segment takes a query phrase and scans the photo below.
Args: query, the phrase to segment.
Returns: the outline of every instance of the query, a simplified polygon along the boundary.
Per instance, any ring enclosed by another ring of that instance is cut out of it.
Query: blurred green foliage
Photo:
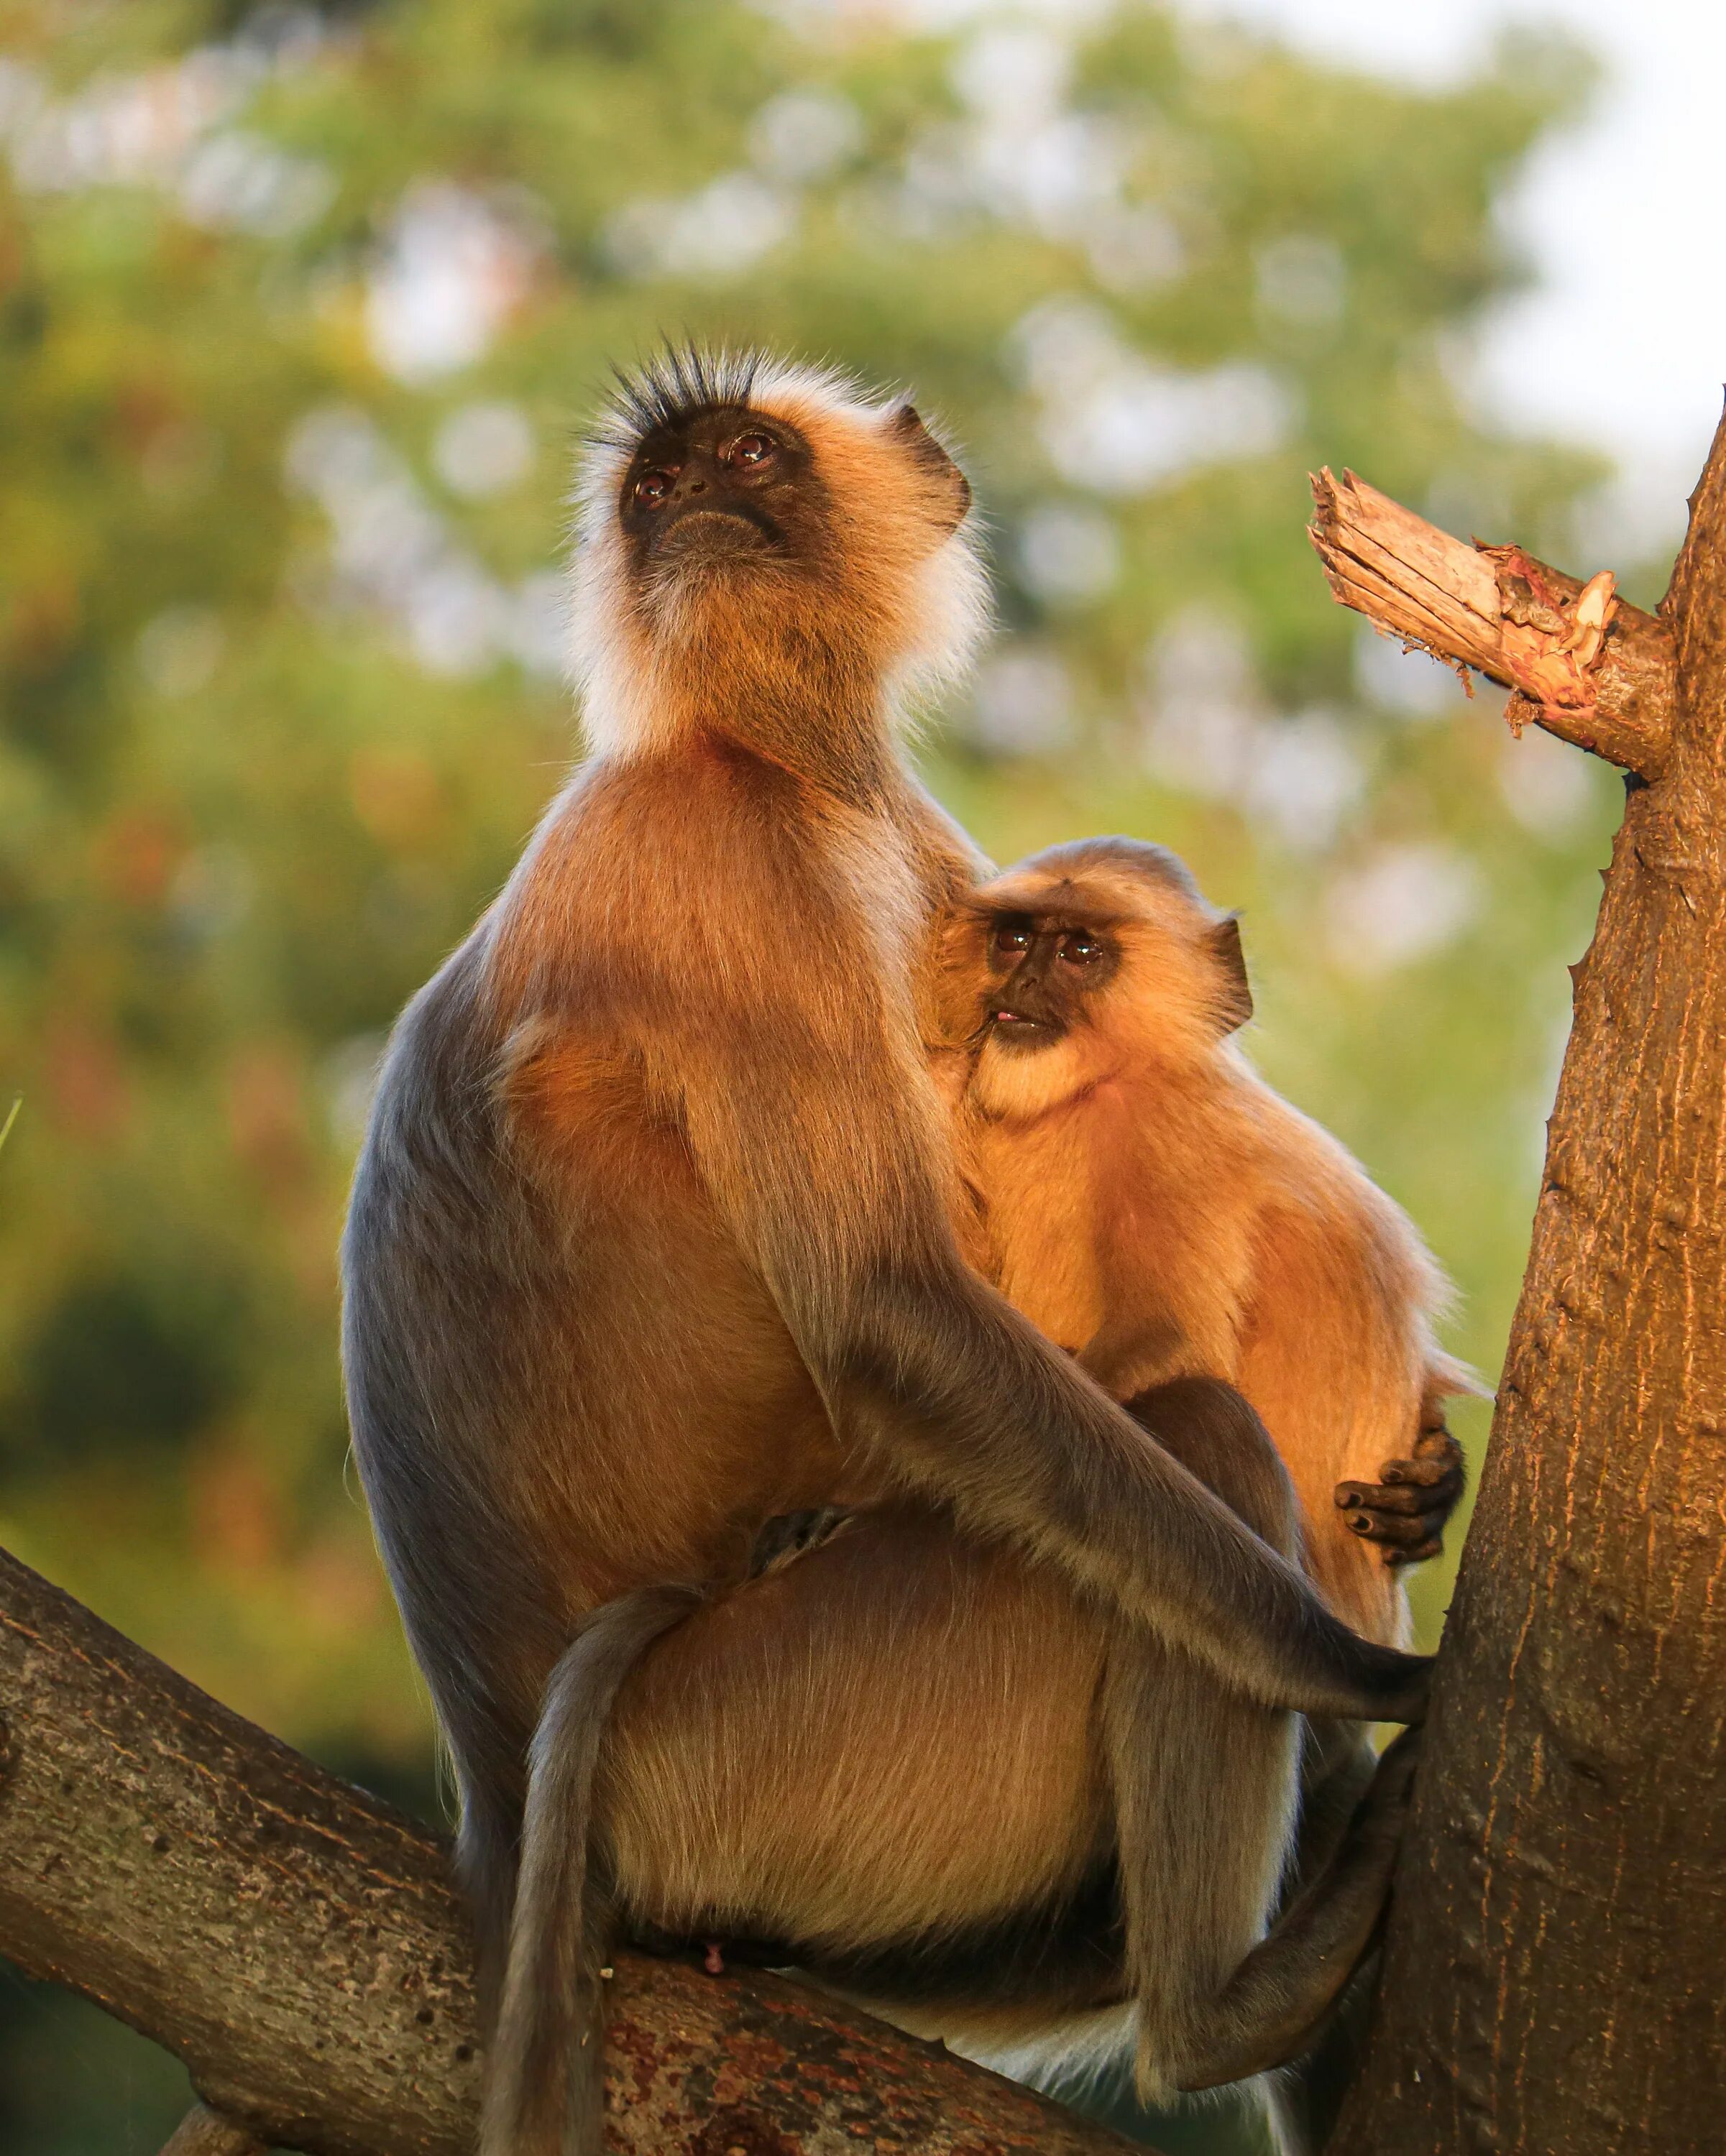
[[[1309,466],[1351,465],[1446,524],[1565,555],[1569,515],[1599,468],[1579,453],[1495,437],[1456,387],[1470,326],[1518,277],[1492,212],[1506,181],[1587,83],[1574,54],[1525,41],[1464,85],[1430,95],[1328,70],[1153,8],[947,11],[937,34],[881,8],[701,0],[491,0],[244,10],[206,0],[0,0],[0,1103],[24,1102],[0,1163],[0,1537],[115,1622],[245,1712],[347,1769],[432,1800],[428,1724],[344,1462],[332,1252],[369,1074],[391,1015],[495,891],[573,749],[557,654],[557,573],[573,441],[607,373],[670,331],[785,346],[907,382],[962,439],[997,559],[1003,631],[969,696],[936,723],[923,751],[931,783],[998,857],[1102,828],[1152,834],[1186,853],[1213,898],[1244,907],[1266,1072],[1344,1137],[1422,1223],[1464,1294],[1454,1344],[1494,1373],[1524,1256],[1543,1116],[1614,808],[1611,781],[1544,739],[1510,742],[1494,709],[1333,608],[1302,536]],[[21,1987],[1,1996],[0,2138],[22,2156],[122,2146],[110,2113],[44,2097],[58,2022]],[[87,2030],[65,2054],[116,2087]],[[1434,1566],[1419,1591],[1430,1631],[1448,1575]]]

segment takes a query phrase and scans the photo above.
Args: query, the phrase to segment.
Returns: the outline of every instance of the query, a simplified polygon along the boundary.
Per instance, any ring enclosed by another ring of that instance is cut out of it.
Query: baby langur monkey
[[[1436,1348],[1431,1326],[1446,1286],[1411,1223],[1333,1138],[1277,1096],[1249,1067],[1232,1038],[1253,1010],[1235,922],[1205,902],[1184,864],[1162,847],[1117,837],[1056,846],[980,888],[950,935],[949,957],[978,1029],[961,1113],[963,1146],[986,1207],[993,1272],[1004,1294],[1121,1400],[1183,1376],[1227,1378],[1256,1407],[1294,1482],[1307,1567],[1336,1611],[1369,1638],[1402,1644],[1408,1616],[1395,1567],[1431,1555],[1461,1488],[1461,1453],[1442,1424],[1441,1399],[1474,1386],[1467,1371]]]
[[[1173,1380],[1225,1378],[1257,1409],[1293,1485],[1294,1519],[1265,1504],[1262,1463],[1241,1438],[1187,1462],[1271,1541],[1301,1559],[1337,1613],[1368,1637],[1405,1645],[1409,1614],[1397,1568],[1431,1554],[1462,1487],[1461,1451],[1443,1424],[1442,1399],[1476,1382],[1435,1345],[1431,1322],[1447,1288],[1411,1223],[1338,1143],[1256,1076],[1232,1040],[1253,1011],[1235,921],[1205,903],[1184,865],[1165,849],[1123,838],[1058,846],[1032,857],[973,893],[947,934],[951,1029],[973,1029],[958,1114],[962,1154],[984,1213],[985,1265],[1004,1296],[1128,1407]],[[1207,1703],[1180,1722],[1189,1742],[1203,1734],[1234,1792],[1238,1826],[1230,1834],[1176,1803],[1164,1808],[1164,1868],[1122,1874],[1127,1962],[1140,2006],[1140,2081],[1159,2031],[1179,2028],[1180,1999],[1157,1985],[1221,1846],[1245,1851],[1277,1803],[1277,1717],[1207,1686]],[[1338,1917],[1349,1897],[1320,1881],[1374,1763],[1362,1723],[1308,1722],[1295,1878],[1307,1905],[1329,1893]],[[1287,2148],[1303,2147],[1328,2099],[1323,2068],[1269,2096]],[[1179,1702],[1188,1687],[1155,1657],[1120,1657],[1112,1681]],[[1126,1848],[1147,1755],[1138,1747],[1115,1765]],[[1261,1905],[1235,1904],[1236,1951],[1271,1914],[1277,1866]]]

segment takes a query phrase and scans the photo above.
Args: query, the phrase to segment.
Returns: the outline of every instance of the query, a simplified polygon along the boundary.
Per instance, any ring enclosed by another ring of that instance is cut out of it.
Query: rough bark
[[[466,1930],[447,1883],[445,1843],[226,1710],[3,1552],[0,1555],[0,1951],[31,1974],[69,1985],[180,2056],[216,2118],[194,2112],[180,2131],[199,2156],[239,2156],[245,2137],[323,2156],[465,2156],[473,2143],[479,2071]],[[611,2144],[627,2156],[853,2156],[859,2146],[934,2156],[1107,2156],[1129,2145],[1023,2089],[794,1984],[748,1973],[713,1980],[691,1968],[624,1956],[617,1964],[611,2035]]]
[[[1580,583],[1516,547],[1470,546],[1446,534],[1346,470],[1339,480],[1328,468],[1312,480],[1317,515],[1309,532],[1337,599],[1367,615],[1385,632],[1446,662],[1477,670],[1514,691],[1505,716],[1517,732],[1529,721],[1647,779],[1660,775],[1670,742],[1675,691],[1673,642],[1667,624],[1617,598],[1610,572]]]
[[[1591,950],[1574,969],[1574,1022],[1550,1131],[1529,1266],[1513,1330],[1490,1448],[1443,1647],[1415,1806],[1397,1880],[1373,2043],[1338,2134],[1340,2156],[1461,2156],[1475,2150],[1570,2156],[1690,2156],[1726,2146],[1726,1778],[1721,1757],[1726,1673],[1726,424],[1693,502],[1690,531],[1661,613],[1677,659],[1657,783],[1630,788]],[[1434,631],[1441,655],[1481,662]],[[1367,595],[1348,601],[1403,627]]]

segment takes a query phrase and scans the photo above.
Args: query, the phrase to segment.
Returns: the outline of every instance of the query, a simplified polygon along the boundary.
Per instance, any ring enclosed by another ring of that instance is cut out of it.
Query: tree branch
[[[169,2147],[235,2155],[245,2137],[323,2156],[467,2156],[476,2123],[479,2068],[466,1928],[448,1882],[445,1843],[225,1709],[3,1551],[0,1557],[0,1950],[30,1974],[71,1986],[182,2057],[216,2118],[194,2111]],[[751,1973],[715,1980],[678,1963],[619,1958],[609,2035],[613,2147],[632,2156],[676,2148],[698,2156],[787,2156],[860,2145],[928,2156],[1109,2156],[1128,2144],[1025,2090],[798,1985]]]
[[[200,2102],[193,2106],[162,2151],[162,2156],[268,2156],[265,2144],[245,2128],[239,2127]]]
[[[1364,613],[1379,629],[1447,663],[1474,668],[1514,691],[1505,716],[1516,732],[1530,719],[1547,731],[1652,781],[1661,774],[1669,749],[1675,699],[1673,638],[1665,623],[1617,598],[1610,572],[1581,584],[1513,547],[1466,546],[1345,470],[1339,480],[1328,467],[1312,480],[1317,514],[1308,531],[1338,602]]]

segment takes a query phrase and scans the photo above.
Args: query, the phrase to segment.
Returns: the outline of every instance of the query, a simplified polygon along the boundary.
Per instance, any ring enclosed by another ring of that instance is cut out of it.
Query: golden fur
[[[1333,1607],[1359,1630],[1388,1643],[1406,1640],[1407,1599],[1376,1550],[1345,1530],[1334,1494],[1345,1478],[1371,1481],[1385,1460],[1412,1450],[1426,1407],[1474,1381],[1436,1346],[1432,1327],[1450,1292],[1413,1224],[1333,1137],[1281,1098],[1253,1071],[1234,1038],[1233,975],[1215,941],[1225,922],[1158,851],[1105,842],[1054,849],[983,887],[949,932],[948,961],[967,1014],[999,973],[985,950],[988,919],[1004,911],[1106,924],[1121,965],[1058,1044],[1026,1054],[986,1034],[964,1086],[960,1118],[972,1178],[984,1200],[993,1273],[1005,1296],[1122,1399],[1177,1375],[1226,1378],[1257,1408],[1292,1476],[1300,1503],[1306,1561]]]
[[[1169,1387],[1145,1430],[965,1266],[954,1234],[967,1206],[941,1093],[939,927],[976,880],[977,856],[896,756],[903,697],[962,659],[982,616],[963,480],[907,407],[868,401],[826,375],[679,358],[629,389],[583,483],[574,619],[591,755],[557,798],[498,903],[403,1017],[383,1070],[344,1242],[344,1352],[356,1450],[385,1557],[455,1759],[464,1804],[459,1847],[494,1994],[509,1933],[510,1976],[485,2112],[485,2156],[598,2148],[597,2086],[571,2063],[594,1993],[580,1890],[587,1785],[559,1749],[578,1740],[598,1754],[594,1844],[621,1918],[683,1936],[744,1935],[866,1993],[951,2030],[1055,2030],[1122,2000],[1129,1978],[1109,1938],[1108,1866],[1118,1856],[1135,1909],[1163,1927],[1170,2011],[1145,2041],[1153,2076],[1250,2070],[1266,2013],[1224,1999],[1224,1977],[1263,1931],[1292,1799],[1291,1709],[1415,1716],[1427,1671],[1341,1626],[1296,1568],[1281,1471],[1239,1396],[1217,1383]],[[683,542],[630,537],[647,444],[691,470],[743,425],[777,427],[809,475],[785,510],[797,547],[724,538],[691,511]],[[767,1578],[746,1578],[755,1533],[776,1512],[835,1504],[875,1508],[835,1540]],[[1361,1870],[1347,1929],[1277,1992],[1308,2005],[1343,1979],[1371,1927],[1389,1843]],[[1123,1846],[1134,1718],[1154,1760]],[[663,1587],[681,1581],[711,1599],[668,1632]]]
[[[676,743],[747,696],[793,721],[776,729],[775,750],[796,768],[816,746],[794,719],[803,685],[849,675],[835,716],[850,704],[864,723],[847,729],[838,746],[850,783],[856,763],[878,764],[882,746],[875,724],[883,711],[902,726],[914,700],[962,675],[988,623],[988,584],[949,475],[935,460],[907,456],[891,429],[900,405],[871,401],[837,372],[758,361],[748,366],[747,405],[781,416],[819,442],[823,477],[845,513],[838,590],[787,569],[770,569],[772,609],[750,612],[750,634],[737,634],[737,617],[722,602],[729,578],[721,572],[708,583],[679,577],[636,587],[624,562],[616,515],[617,495],[634,444],[627,433],[601,439],[587,464],[577,495],[577,569],[572,614],[572,665],[588,742],[599,755],[634,757]],[[764,621],[779,633],[762,638]]]

